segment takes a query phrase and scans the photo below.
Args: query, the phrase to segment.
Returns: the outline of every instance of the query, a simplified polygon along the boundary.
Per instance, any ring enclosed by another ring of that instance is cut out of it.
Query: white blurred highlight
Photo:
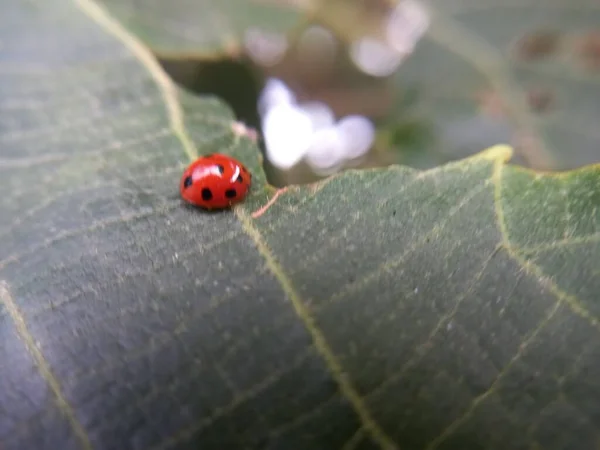
[[[369,150],[375,138],[375,127],[371,121],[362,116],[354,115],[343,118],[338,122],[337,127],[339,133],[346,149],[346,157],[349,159],[355,159],[364,156]]]
[[[244,48],[251,59],[257,63],[264,66],[272,66],[278,63],[282,58],[288,47],[288,43],[285,36],[274,33],[267,32],[256,28],[249,28],[246,32],[243,40]]]
[[[385,20],[384,40],[365,36],[351,43],[349,53],[354,64],[362,71],[372,76],[383,77],[391,75],[414,50],[415,46],[427,30],[430,24],[430,16],[424,5],[418,0],[401,0],[391,13]]]
[[[335,115],[329,106],[321,102],[308,102],[298,105],[294,95],[282,81],[274,78],[267,81],[259,100],[259,112],[261,116],[267,158],[274,166],[284,170],[289,169],[304,159],[314,172],[321,175],[327,175],[339,171],[345,164],[354,161],[367,153],[372,145],[375,137],[375,128],[371,121],[365,117],[357,115],[346,116],[336,123]]]
[[[302,159],[311,143],[313,128],[310,117],[295,105],[283,103],[274,105],[270,108],[263,118],[262,124],[268,160],[275,166],[281,169],[288,169],[295,165]]]
[[[296,98],[294,94],[281,80],[273,78],[269,78],[266,83],[258,99],[258,111],[262,118],[274,106],[280,104],[292,104],[296,103]]]
[[[313,129],[317,130],[335,125],[335,116],[333,112],[329,106],[324,103],[320,102],[308,102],[299,106],[310,118],[313,125]]]
[[[319,175],[328,175],[337,172],[345,159],[345,152],[344,143],[340,135],[339,130],[335,127],[330,127],[317,130],[312,137],[311,144],[305,156],[305,160],[310,167]]]
[[[351,44],[350,51],[350,56],[355,65],[364,72],[370,75],[378,77],[388,76],[394,72],[400,64],[404,56],[397,53],[386,43],[374,38],[364,37]]]
[[[386,37],[391,47],[400,53],[408,54],[412,52],[416,44],[421,38],[427,30],[430,24],[430,17],[423,4],[415,0],[402,0],[392,13],[388,18],[386,28]]]

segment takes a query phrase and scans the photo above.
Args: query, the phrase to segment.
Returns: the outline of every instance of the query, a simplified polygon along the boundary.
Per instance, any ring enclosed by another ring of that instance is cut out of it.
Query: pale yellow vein
[[[340,399],[339,393],[336,392],[310,410],[295,417],[291,420],[281,425],[274,429],[270,430],[269,435],[272,437],[276,437],[295,429],[321,413],[328,407]]]
[[[226,370],[217,362],[212,362],[211,365],[213,367],[223,383],[229,390],[235,398],[243,394],[242,393]]]
[[[199,257],[213,248],[226,243],[240,236],[241,232],[237,230],[225,234],[205,245],[201,245],[195,246],[183,252],[179,252],[177,260],[167,260],[161,263],[156,263],[145,269],[115,273],[117,278],[114,282],[114,285],[121,285],[130,282],[131,278],[138,277],[148,277],[155,276],[157,271],[176,263],[181,263],[188,257],[194,256]],[[28,311],[28,315],[32,318],[75,301],[79,298],[89,293],[97,293],[96,288],[84,288],[57,301],[39,306]],[[130,314],[138,312],[141,307],[139,303],[135,305],[118,309],[117,313],[113,316],[104,317],[104,319],[112,319],[115,317],[124,317]],[[210,275],[206,275],[199,284],[202,284],[210,278]],[[147,306],[146,302],[142,303]],[[95,323],[100,325],[100,322]]]
[[[117,142],[102,148],[89,150],[80,153],[74,154],[64,152],[51,154],[37,155],[33,157],[24,157],[16,159],[0,159],[0,170],[8,169],[13,170],[18,168],[23,169],[29,169],[35,166],[72,159],[75,157],[84,158],[88,158],[92,156],[103,156],[115,151],[122,151],[134,146],[151,142],[163,137],[170,136],[171,130],[164,129],[139,138],[135,138],[124,142]]]
[[[464,301],[475,288],[483,276],[493,258],[498,252],[502,248],[502,244],[498,244],[484,261],[481,268],[477,271],[475,275],[470,281],[464,293],[457,298],[449,312],[442,316],[427,337],[426,341],[417,346],[416,352],[415,356],[411,358],[397,371],[384,380],[370,392],[365,396],[368,398],[375,396],[400,379],[406,372],[410,368],[419,362],[425,353],[426,349],[430,348],[434,338],[445,324],[449,322],[454,316]]]
[[[540,284],[547,287],[557,300],[550,312],[519,348],[519,350],[497,377],[488,390],[475,399],[465,413],[451,424],[435,439],[428,445],[427,450],[432,450],[436,448],[471,416],[479,404],[494,393],[500,380],[505,376],[517,360],[521,357],[525,350],[539,333],[549,322],[563,303],[581,317],[587,320],[596,328],[600,328],[598,320],[582,307],[574,296],[569,295],[557,287],[555,283],[548,279],[539,268],[517,254],[510,244],[502,205],[501,189],[503,165],[499,160],[495,165],[493,180],[495,187],[495,206],[498,225],[504,241],[504,247],[509,255],[528,273],[534,276]]]
[[[355,450],[363,441],[365,437],[364,429],[363,428],[359,428],[350,438],[343,446],[341,450]]]
[[[167,166],[160,170],[150,170],[151,163],[164,156],[158,152],[146,152],[146,157],[137,160],[138,165],[145,169],[143,173],[133,176],[124,176],[106,181],[100,181],[96,179],[83,186],[78,181],[85,181],[89,178],[85,172],[69,173],[69,177],[59,180],[58,184],[53,184],[52,194],[48,195],[50,191],[36,190],[40,195],[36,198],[39,203],[26,210],[14,220],[11,224],[0,230],[0,234],[7,234],[20,223],[37,212],[57,201],[63,199],[95,190],[119,188],[125,193],[132,192],[138,192],[140,188],[128,189],[123,186],[124,182],[133,184],[140,181],[147,182],[150,178],[158,182],[161,177],[171,177],[173,173],[177,172],[181,173],[183,166],[180,162],[174,166]],[[21,206],[22,197],[31,197],[31,183],[26,187],[12,190],[9,197],[4,197],[4,204],[10,204],[14,206]],[[73,185],[79,186],[73,189]],[[126,170],[125,174],[130,173]]]
[[[251,348],[255,342],[247,336],[243,336],[233,342],[221,356],[221,359],[217,362],[220,364],[225,364],[238,354],[246,349]],[[272,332],[279,331],[282,327],[289,327],[290,322],[297,317],[293,311],[291,315],[279,315],[272,320],[268,327],[253,330],[254,337],[259,337]]]
[[[358,415],[365,429],[369,431],[375,442],[384,450],[394,450],[398,448],[392,440],[374,420],[364,402],[354,387],[348,375],[341,366],[323,334],[320,330],[314,318],[310,313],[285,273],[274,257],[258,231],[252,223],[250,218],[243,209],[238,209],[237,213],[245,228],[256,244],[259,252],[266,259],[267,265],[278,280],[284,292],[291,302],[298,316],[303,322],[308,331],[311,335],[315,346],[325,361],[330,370],[342,393],[350,402]]]
[[[329,252],[345,237],[348,231],[359,219],[365,215],[365,211],[361,209],[354,212],[350,220],[347,220],[345,225],[328,241],[327,245],[320,246],[318,250],[313,253],[310,257],[304,258],[300,264],[295,268],[294,273],[299,272],[317,260],[321,254]],[[415,177],[406,183],[398,190],[380,200],[375,204],[375,208],[380,208],[413,186],[416,182],[424,179],[426,177]],[[289,216],[284,215],[276,223],[268,228],[268,232],[276,232],[278,226],[282,225],[284,221],[289,220]],[[374,184],[377,178],[368,182],[364,189],[367,189],[370,185]],[[429,201],[435,201],[434,197]]]
[[[317,198],[317,194],[329,184],[343,175],[343,172],[339,172],[327,178],[312,184],[310,188],[303,188],[296,186],[290,186],[285,193],[281,194],[281,198],[276,205],[280,205],[282,201],[286,196],[297,195],[302,195],[302,191],[306,189],[308,192],[296,203],[288,207],[284,207],[285,212],[270,225],[268,225],[266,231],[270,232],[274,232],[282,225],[287,223],[303,210],[302,209]],[[374,177],[363,186],[364,190],[377,181],[379,177],[383,176],[386,172],[377,172]],[[272,214],[275,209],[272,207],[267,211]],[[262,219],[269,217],[267,214],[261,216]]]
[[[59,382],[42,353],[38,347],[26,324],[25,320],[14,300],[5,281],[0,281],[0,301],[4,305],[14,324],[18,334],[25,346],[32,356],[36,364],[41,375],[48,385],[54,396],[57,404],[62,413],[64,414],[77,438],[81,443],[83,449],[90,450],[93,448],[89,439],[84,429],[77,419],[73,409],[63,393]]]
[[[274,371],[267,377],[241,394],[237,396],[227,405],[217,408],[212,415],[204,418],[179,432],[155,446],[153,446],[148,450],[164,450],[172,447],[178,443],[189,439],[195,434],[205,429],[219,419],[225,417],[233,412],[240,406],[252,399],[272,386],[284,376],[302,365],[312,354],[312,348],[310,348],[301,354],[289,365],[283,368]]]
[[[439,436],[427,446],[427,450],[433,450],[437,447],[456,430],[467,421],[481,403],[495,392],[500,381],[522,355],[542,329],[547,325],[557,312],[563,303],[581,317],[586,318],[594,327],[599,328],[598,321],[579,305],[577,299],[563,292],[535,266],[517,254],[510,245],[502,206],[501,187],[503,165],[498,161],[495,166],[493,179],[495,187],[495,206],[498,224],[504,241],[504,247],[509,255],[528,273],[534,276],[540,285],[547,287],[557,300],[546,316],[524,342],[511,360],[498,375],[488,390],[474,399],[468,409],[457,419],[441,432]]]
[[[589,312],[574,295],[569,294],[557,286],[555,282],[549,277],[536,265],[519,254],[519,250],[513,247],[511,243],[507,227],[502,204],[502,175],[504,167],[501,161],[497,161],[494,166],[494,171],[492,180],[494,184],[494,204],[496,215],[496,220],[504,242],[504,246],[509,256],[519,264],[525,271],[533,276],[562,302],[576,314],[588,321],[596,329],[600,330],[600,321]]]
[[[600,242],[600,231],[595,233],[578,237],[569,237],[571,238],[557,240],[542,244],[526,247],[519,247],[519,253],[524,254],[533,254],[545,251],[558,249],[566,247],[587,244],[591,244]]]
[[[524,353],[544,327],[547,325],[557,312],[562,303],[557,299],[554,305],[546,316],[530,334],[519,348],[517,352],[513,357],[497,376],[488,389],[474,399],[464,413],[449,425],[433,440],[428,444],[425,450],[434,450],[456,431],[462,425],[470,418],[480,404],[496,392],[500,382]]]
[[[252,223],[250,218],[240,206],[234,209],[245,231],[254,241],[259,252],[277,279],[313,338],[315,345],[325,360],[333,376],[343,393],[352,404],[367,430],[371,433],[375,441],[384,449],[394,450],[398,448],[373,419],[331,350],[324,337],[307,311],[297,293],[263,241],[262,236]],[[75,0],[80,8],[108,31],[124,43],[140,61],[155,80],[164,98],[173,130],[176,135],[181,141],[189,160],[195,159],[197,153],[185,129],[182,110],[179,104],[176,88],[147,49],[101,8],[90,0]]]
[[[23,257],[37,252],[59,242],[84,234],[93,232],[117,224],[125,224],[129,222],[136,221],[154,215],[166,214],[180,205],[179,203],[172,204],[160,210],[143,211],[115,217],[110,217],[94,223],[89,226],[66,231],[59,233],[53,237],[45,240],[39,244],[19,253],[13,253],[0,261],[0,269],[4,268],[9,264],[18,262]]]
[[[178,101],[177,88],[169,79],[149,50],[148,50],[131,35],[113,18],[92,0],[72,0],[79,6],[82,11],[125,45],[147,70],[156,83],[163,98],[164,103],[167,109],[171,127],[173,132],[182,144],[185,152],[189,159],[192,160],[196,158],[197,152],[185,130],[184,124],[183,113]]]
[[[351,294],[357,292],[369,284],[379,279],[384,271],[387,271],[403,263],[408,256],[427,243],[430,238],[443,230],[452,217],[455,215],[489,184],[491,180],[487,179],[484,183],[472,189],[456,206],[452,208],[444,219],[435,224],[428,233],[425,233],[418,239],[400,255],[396,258],[389,259],[381,264],[376,268],[351,284],[344,290],[339,291],[328,300],[317,306],[313,309],[316,311],[320,310],[329,304],[337,302]]]
[[[174,330],[170,332],[165,331],[158,333],[152,337],[147,345],[132,351],[121,360],[111,361],[106,361],[102,367],[86,367],[86,370],[72,374],[69,378],[70,382],[80,384],[84,378],[98,375],[121,366],[158,350],[162,348],[182,334],[188,331],[188,326],[195,326],[200,319],[212,313],[215,309],[229,301],[242,290],[247,289],[247,283],[252,284],[256,284],[257,280],[268,272],[266,267],[259,267],[257,271],[239,280],[239,289],[232,289],[225,294],[212,296],[207,301],[207,307],[198,312],[185,316],[185,318],[178,322]]]
[[[55,118],[53,122],[44,127],[34,128],[22,128],[15,131],[4,131],[0,137],[0,142],[5,143],[12,143],[27,140],[39,141],[54,138],[58,136],[71,134],[74,129],[82,128],[93,129],[96,133],[98,130],[102,131],[107,124],[109,130],[113,130],[126,129],[141,123],[138,117],[144,117],[141,111],[137,111],[139,116],[131,117],[130,113],[134,110],[138,110],[143,107],[149,109],[154,105],[130,104],[127,108],[123,107],[115,111],[110,115],[101,114],[97,115],[90,115],[82,119],[73,119],[60,121]],[[111,119],[115,122],[102,122],[106,119]]]
[[[408,184],[430,177],[432,178],[439,174],[450,172],[454,170],[464,172],[485,161],[489,161],[494,162],[498,160],[505,162],[511,158],[513,151],[509,146],[499,144],[488,148],[481,152],[462,160],[452,161],[444,165],[433,167],[426,170],[420,171],[399,165],[394,165],[388,166],[384,171],[380,168],[356,169],[349,169],[345,171],[339,172],[323,180],[312,184],[310,189],[312,195],[307,195],[300,200],[297,204],[292,206],[287,210],[296,215],[296,208],[303,205],[307,202],[314,199],[316,194],[333,181],[349,177],[357,177],[361,178],[372,177],[369,181],[366,182],[364,188],[376,183],[386,174],[403,172],[409,175]],[[284,214],[281,219],[275,220],[274,224],[268,227],[266,231],[274,231],[290,217]],[[302,188],[295,186],[289,189],[280,198],[297,194]],[[380,206],[385,204],[385,199],[378,202]],[[342,198],[338,198],[338,202],[341,202]],[[395,192],[396,196],[401,192]]]
[[[588,358],[595,359],[595,351],[596,343],[594,340],[590,346],[590,348],[593,350],[589,351],[586,349],[581,352],[575,359],[571,364],[570,369],[557,378],[557,381],[561,387],[565,382],[565,381],[574,376],[581,370],[581,365],[584,358]]]

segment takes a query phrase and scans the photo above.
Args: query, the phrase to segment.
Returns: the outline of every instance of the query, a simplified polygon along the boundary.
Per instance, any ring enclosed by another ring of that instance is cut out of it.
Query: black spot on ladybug
[[[224,170],[224,166],[223,166],[219,164],[218,166],[217,164],[218,171],[219,169],[220,174],[223,174],[225,169]]]
[[[238,175],[237,180],[237,182],[242,183],[243,183],[243,179],[241,175]]]
[[[193,183],[192,178],[191,176],[187,176],[184,181],[184,188],[189,188],[192,184]]]
[[[201,192],[202,199],[206,201],[211,200],[213,196],[211,190],[208,188],[203,188]]]
[[[229,189],[225,191],[225,196],[228,198],[235,198],[237,194],[235,189]]]

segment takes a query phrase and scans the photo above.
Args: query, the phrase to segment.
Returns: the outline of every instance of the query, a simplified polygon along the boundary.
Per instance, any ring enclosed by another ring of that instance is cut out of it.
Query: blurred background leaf
[[[148,1],[132,0],[123,1],[115,0],[103,0],[99,2],[109,8],[113,15],[158,53],[169,55],[193,55],[201,57],[216,57],[228,54],[234,56],[239,52],[246,33],[253,29],[259,29],[269,34],[284,34],[290,31],[298,22],[300,15],[294,1],[278,0],[258,0],[254,1],[226,0],[216,2],[209,0],[180,0],[172,1],[152,0]]]
[[[464,156],[496,142],[510,142],[516,147],[517,155],[515,162],[539,169],[567,169],[600,161],[600,137],[594,126],[600,116],[600,76],[598,56],[584,50],[586,43],[600,28],[600,9],[596,1],[580,0],[571,2],[548,0],[539,2],[487,1],[436,1],[429,39],[421,41],[415,52],[396,73],[399,84],[414,86],[421,96],[422,114],[436,124],[438,138],[450,158]]]
[[[324,101],[338,117],[348,114],[364,114],[378,125],[378,138],[362,167],[380,166],[398,162],[422,169],[467,156],[498,142],[510,143],[516,148],[515,163],[538,169],[561,170],[600,161],[600,137],[594,127],[600,116],[600,49],[599,40],[600,9],[594,0],[559,1],[547,0],[529,4],[515,1],[435,1],[422,3],[431,20],[425,36],[417,42],[412,54],[399,59],[390,75],[372,76],[353,59],[353,48],[360,40],[371,39],[383,46],[394,46],[385,30],[396,8],[409,0],[297,1],[225,1],[218,4],[179,0],[134,2],[102,1],[118,18],[167,61],[164,65],[181,84],[203,92],[216,90],[199,74],[211,59],[238,61],[223,69],[239,82],[231,82],[217,92],[233,106],[239,118],[260,129],[260,119],[255,111],[256,98],[266,78],[275,76],[287,82],[302,101]],[[307,32],[314,36],[314,25],[325,28],[335,43],[332,53],[321,54],[325,41],[307,47]],[[280,172],[280,184],[314,181],[318,178],[300,165],[293,170]],[[259,53],[272,56],[268,62],[256,59]],[[183,61],[194,61],[197,65],[186,66]],[[243,85],[247,95],[237,94]]]

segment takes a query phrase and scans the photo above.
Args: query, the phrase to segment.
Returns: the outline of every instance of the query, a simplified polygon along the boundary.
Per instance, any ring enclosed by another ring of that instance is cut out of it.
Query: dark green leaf
[[[600,418],[598,319],[600,283],[600,175],[596,167],[556,176],[535,174],[504,165],[511,151],[500,145],[473,158],[424,172],[403,168],[348,172],[320,184],[273,193],[266,185],[255,144],[234,131],[232,113],[218,101],[177,91],[142,45],[90,0],[6,1],[0,21],[0,261],[0,445],[2,449],[306,449],[595,448]],[[176,197],[180,171],[196,154],[218,151],[234,155],[250,166],[256,179],[248,201],[231,212],[207,214],[183,206]],[[258,208],[275,199],[265,212]]]

